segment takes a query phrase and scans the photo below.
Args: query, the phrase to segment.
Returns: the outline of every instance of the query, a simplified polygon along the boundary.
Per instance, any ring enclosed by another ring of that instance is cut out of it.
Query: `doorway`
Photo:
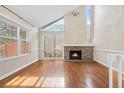
[[[62,32],[45,32],[43,33],[42,31],[43,36],[42,34],[43,38],[43,42],[44,40],[43,44],[44,46],[43,51],[44,59],[63,59],[64,49],[64,45],[63,47],[64,41],[63,43],[64,39],[64,33]]]

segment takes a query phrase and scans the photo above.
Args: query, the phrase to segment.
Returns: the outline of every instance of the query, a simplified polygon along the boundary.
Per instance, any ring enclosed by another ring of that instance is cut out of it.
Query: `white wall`
[[[94,6],[94,42],[95,46],[94,57],[95,60],[103,64],[108,65],[107,58],[107,54],[115,51],[122,51],[120,52],[124,51],[124,37],[123,39],[124,31],[124,6]],[[117,68],[117,64],[115,64],[115,68]]]
[[[86,18],[86,6],[83,6],[77,9],[77,12],[79,12],[79,15],[77,16],[73,16],[72,12],[67,13],[64,17],[64,44],[89,44],[90,40],[88,37],[89,32],[88,34],[87,32],[89,31],[87,31]]]
[[[38,57],[38,28],[36,27],[32,27],[24,22],[24,21],[20,19],[13,14],[8,11],[0,6],[0,14],[5,16],[9,18],[10,19],[11,19],[16,22],[27,27],[31,29],[31,54],[29,55],[27,55],[19,57],[4,61],[0,62],[0,79],[2,79],[11,74],[19,70],[32,63],[32,62],[36,62],[39,58]]]

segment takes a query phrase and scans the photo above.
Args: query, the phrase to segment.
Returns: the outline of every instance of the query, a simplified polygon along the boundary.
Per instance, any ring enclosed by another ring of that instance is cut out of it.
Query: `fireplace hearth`
[[[69,59],[72,60],[82,60],[82,54],[81,50],[70,50],[69,53]]]

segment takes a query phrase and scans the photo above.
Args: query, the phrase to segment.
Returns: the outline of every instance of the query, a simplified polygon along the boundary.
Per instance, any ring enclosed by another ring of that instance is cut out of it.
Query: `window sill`
[[[2,59],[1,57],[0,62],[1,62],[14,59],[20,57],[27,56],[31,54],[24,54],[22,55],[12,57],[4,58]]]

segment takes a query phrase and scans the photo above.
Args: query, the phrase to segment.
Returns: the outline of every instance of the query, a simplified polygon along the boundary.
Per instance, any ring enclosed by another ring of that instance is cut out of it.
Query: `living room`
[[[123,69],[124,55],[123,57],[124,50],[123,43],[124,45],[123,36],[124,32],[123,31],[124,27],[123,24],[124,6],[122,5],[115,6],[105,5],[107,6],[99,5],[1,5],[0,8],[0,87],[3,88],[107,88],[111,87],[118,88],[116,87],[123,88],[124,86],[124,81],[123,77],[124,67]],[[36,10],[42,11],[40,12]]]

